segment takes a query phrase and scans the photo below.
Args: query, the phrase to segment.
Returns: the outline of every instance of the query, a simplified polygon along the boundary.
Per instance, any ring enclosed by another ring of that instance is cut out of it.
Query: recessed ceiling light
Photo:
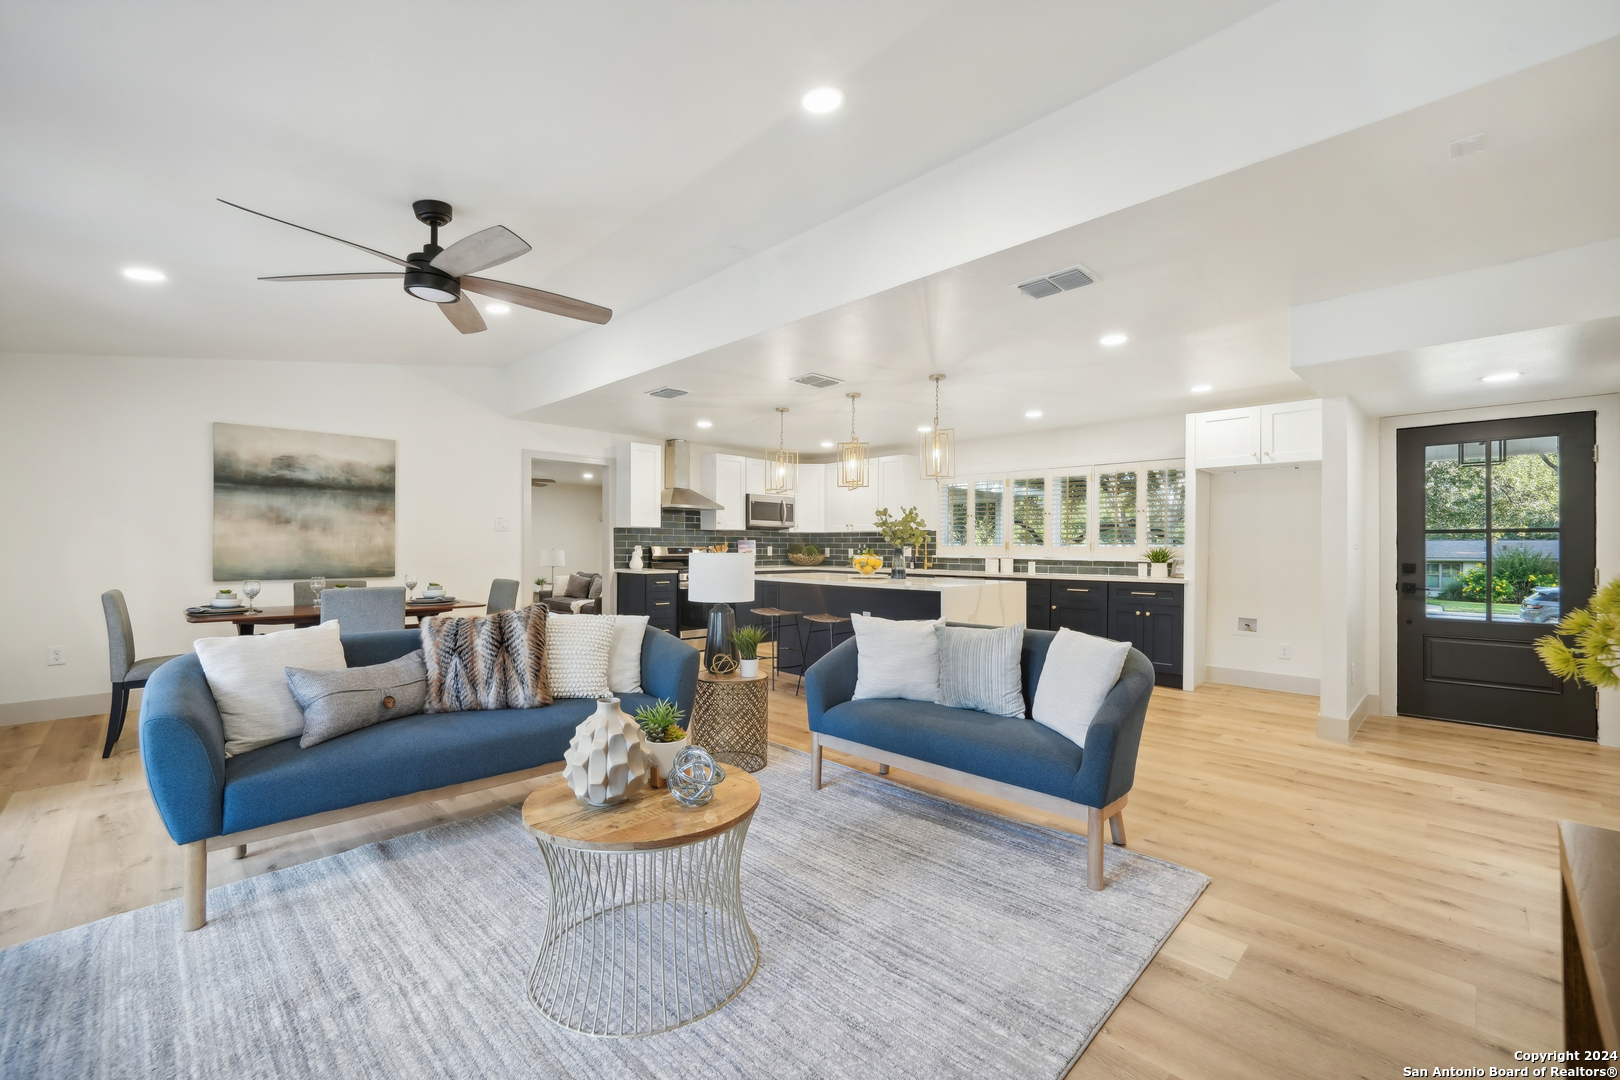
[[[843,91],[833,87],[821,87],[807,92],[801,99],[801,105],[806,111],[816,114],[830,113],[838,109],[844,101]]]
[[[122,272],[124,276],[132,280],[143,282],[161,282],[167,280],[167,275],[160,270],[142,267],[127,267]]]
[[[708,420],[699,420],[695,423],[697,427],[706,429],[712,427],[712,422]]]
[[[1126,334],[1116,332],[1103,335],[1099,340],[1100,345],[1108,347],[1118,346],[1127,342],[1128,338]]]
[[[483,309],[487,314],[502,315],[509,313],[511,309],[509,305],[498,302],[486,304]]]
[[[1043,414],[1041,410],[1029,410],[1024,414],[1026,418],[1040,418]]]
[[[1213,388],[1211,385],[1205,384],[1190,387],[1190,392],[1199,394],[1211,392]]]
[[[1506,382],[1514,380],[1520,377],[1522,373],[1518,372],[1503,372],[1482,377],[1481,381],[1489,383]]]
[[[932,427],[928,425],[918,426],[917,431],[920,433],[928,433],[932,431]]]
[[[583,479],[593,479],[593,474],[589,472],[586,472],[582,474]]]
[[[835,444],[831,441],[824,441],[819,444],[823,448],[833,448]]]

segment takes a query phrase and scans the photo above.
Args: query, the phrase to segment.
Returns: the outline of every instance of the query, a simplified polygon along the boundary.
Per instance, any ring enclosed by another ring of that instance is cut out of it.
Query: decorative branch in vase
[[[876,528],[890,545],[897,550],[891,572],[891,578],[902,578],[906,576],[903,554],[905,548],[925,549],[928,541],[928,530],[916,507],[903,508],[900,517],[894,517],[887,508],[879,510],[874,523]]]

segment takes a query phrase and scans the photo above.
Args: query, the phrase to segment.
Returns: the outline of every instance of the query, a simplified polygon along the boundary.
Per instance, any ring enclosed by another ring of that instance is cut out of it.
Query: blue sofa
[[[1134,782],[1135,764],[1155,674],[1151,661],[1137,649],[1129,651],[1120,676],[1087,731],[1083,748],[1037,721],[902,699],[853,699],[859,664],[858,639],[848,639],[811,667],[805,680],[812,745],[812,784],[819,790],[823,749],[840,750],[878,763],[881,774],[891,765],[980,792],[1088,822],[1087,884],[1092,890],[1104,888],[1102,823],[1108,820],[1115,845],[1126,844],[1122,811]],[[1025,702],[1032,703],[1054,632],[1025,629],[1021,665]]]
[[[596,708],[594,699],[568,699],[540,709],[424,714],[381,723],[303,750],[295,737],[226,759],[220,714],[195,652],[168,661],[149,677],[139,714],[141,749],[150,790],[169,835],[187,851],[186,929],[199,929],[206,921],[206,851],[233,848],[239,858],[249,843],[391,808],[513,782],[547,771],[560,761],[577,725]],[[627,713],[666,697],[690,716],[699,668],[699,652],[666,633],[648,627],[641,652],[643,694],[620,695]],[[350,668],[385,663],[421,647],[420,633],[414,629],[344,635],[342,645]]]

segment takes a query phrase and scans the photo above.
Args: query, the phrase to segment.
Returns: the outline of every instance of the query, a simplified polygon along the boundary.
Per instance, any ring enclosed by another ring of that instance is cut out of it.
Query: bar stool
[[[754,607],[753,614],[771,619],[771,638],[773,645],[771,688],[775,690],[780,658],[780,619],[793,617],[796,634],[800,639],[799,652],[801,663],[801,672],[804,652],[803,633],[799,618],[802,612],[770,607]]]
[[[840,616],[828,613],[813,613],[803,616],[804,621],[812,624],[804,634],[805,646],[801,653],[801,666],[808,668],[808,651],[813,636],[818,629],[824,630],[828,636],[828,652],[837,644],[837,631],[839,624],[853,624],[849,616]],[[799,686],[803,686],[803,676],[801,675]]]

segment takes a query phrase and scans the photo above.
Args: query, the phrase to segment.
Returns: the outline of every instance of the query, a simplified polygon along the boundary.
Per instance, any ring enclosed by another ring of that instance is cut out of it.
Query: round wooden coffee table
[[[700,670],[690,729],[692,744],[703,748],[724,765],[734,765],[749,772],[756,772],[766,767],[768,756],[769,677],[765,674],[749,677],[736,676],[720,677]]]
[[[531,1000],[546,1017],[573,1031],[596,1036],[643,1036],[670,1030],[717,1011],[739,993],[758,967],[758,945],[744,915],[740,887],[740,862],[746,831],[761,797],[758,783],[746,773],[731,771],[705,807],[685,808],[665,789],[649,790],[616,807],[596,808],[576,799],[559,774],[536,788],[524,802],[522,814],[544,857],[549,877],[549,909],[539,953],[527,982]]]

